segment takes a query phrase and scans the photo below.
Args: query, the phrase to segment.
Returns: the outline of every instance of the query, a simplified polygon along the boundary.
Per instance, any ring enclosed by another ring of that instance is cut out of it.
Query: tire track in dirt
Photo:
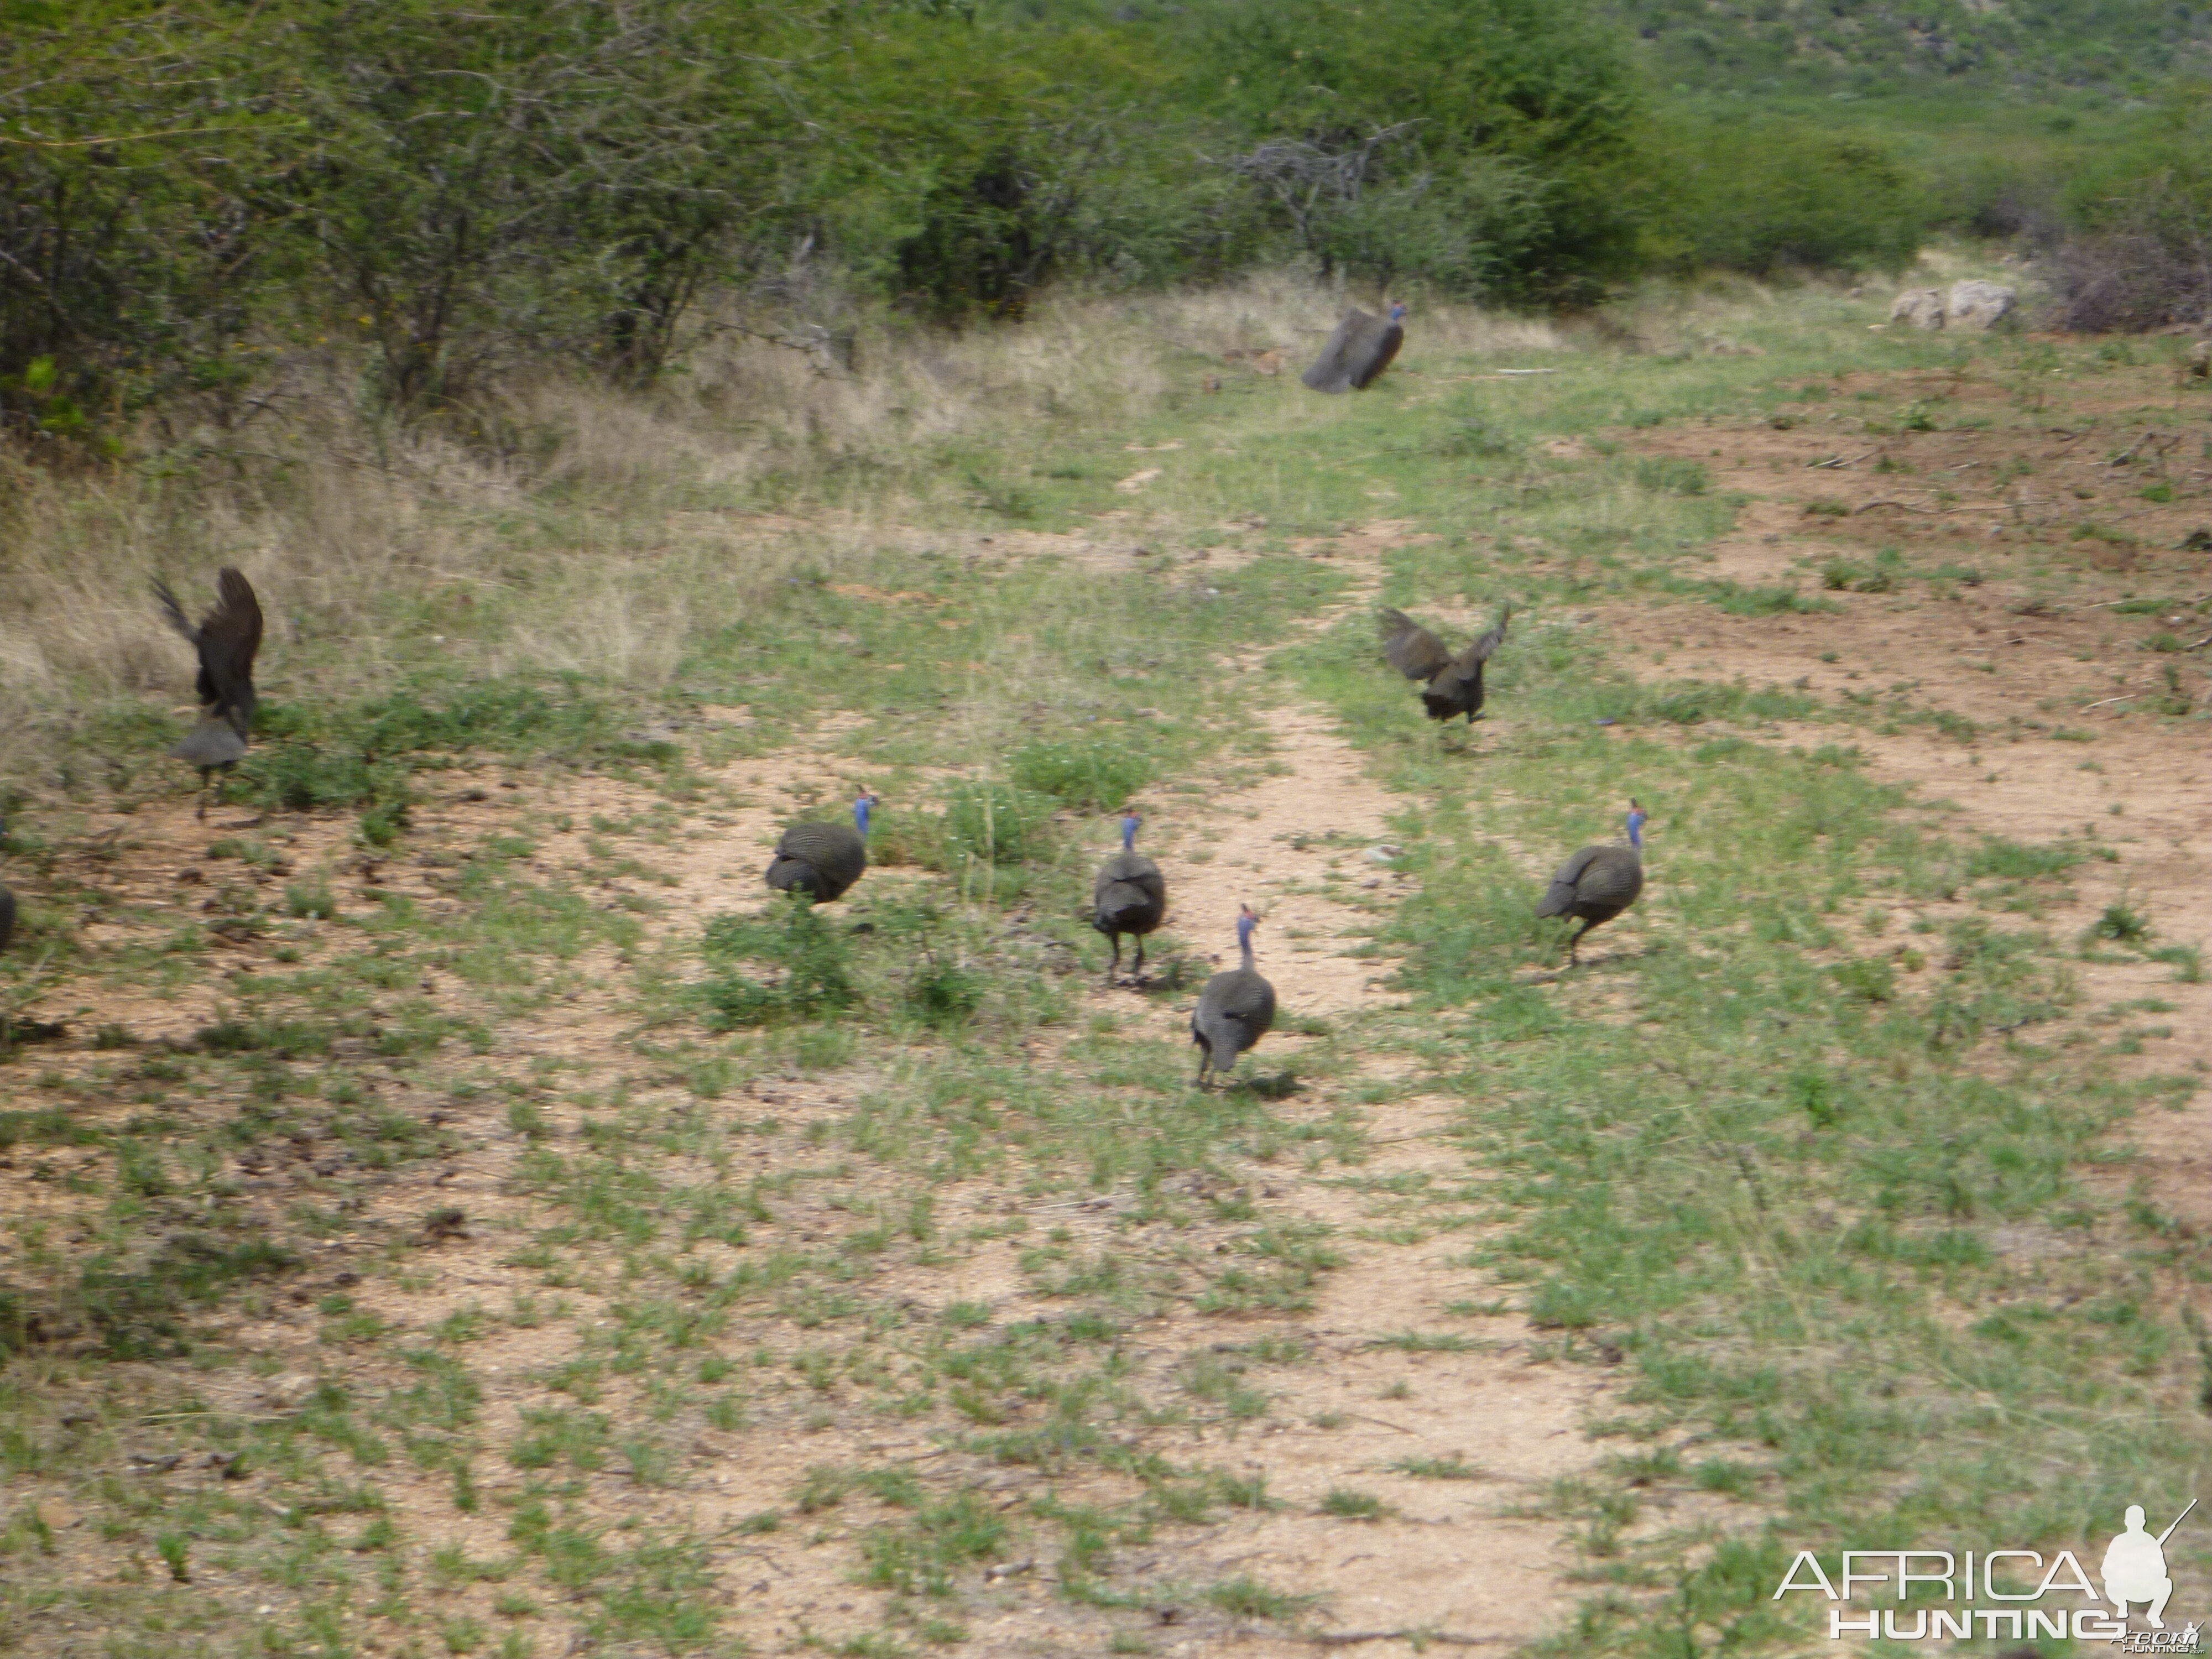
[[[1390,1198],[1339,1178],[1272,1175],[1273,1212],[1328,1224],[1346,1261],[1326,1278],[1300,1328],[1317,1343],[1318,1362],[1279,1376],[1272,1419],[1243,1460],[1286,1504],[1281,1511],[1226,1525],[1201,1552],[1214,1574],[1245,1573],[1320,1600],[1316,1625],[1337,1631],[1443,1630],[1507,1647],[1551,1629],[1572,1608],[1570,1553],[1542,1501],[1548,1483],[1590,1469],[1599,1455],[1581,1431],[1607,1388],[1604,1373],[1546,1360],[1534,1331],[1516,1315],[1471,1312],[1490,1290],[1459,1257],[1470,1236],[1450,1231],[1393,1241]],[[1310,1015],[1349,1035],[1404,1006],[1382,982],[1391,964],[1367,952],[1388,907],[1405,893],[1404,879],[1368,853],[1386,844],[1395,803],[1327,714],[1267,679],[1267,656],[1370,607],[1382,586],[1383,554],[1415,539],[1405,521],[1380,521],[1340,538],[1330,550],[1351,577],[1345,592],[1272,645],[1229,659],[1232,694],[1269,726],[1280,771],[1248,789],[1213,799],[1196,822],[1167,827],[1159,837],[1175,931],[1205,948],[1230,939],[1240,902],[1263,912],[1256,959],[1279,994],[1277,1030],[1243,1063],[1265,1074],[1303,1046],[1285,1027]],[[1425,1093],[1360,1110],[1377,1153],[1358,1175],[1455,1183],[1468,1178],[1467,1159],[1449,1137],[1457,1103]],[[1196,1635],[1166,1650],[1182,1655],[1310,1653],[1311,1646],[1250,1630],[1231,1636]],[[1370,1056],[1343,1084],[1314,1085],[1316,1113],[1400,1069],[1387,1057]],[[1188,1319],[1173,1338],[1186,1346],[1251,1340],[1252,1322]],[[1370,1493],[1388,1506],[1382,1518],[1353,1526],[1321,1510],[1335,1490]],[[1403,1467],[1457,1461],[1477,1474],[1462,1480],[1417,1477]],[[1152,1022],[1179,1038],[1188,1019],[1188,999]],[[1372,1640],[1358,1650],[1388,1656],[1416,1650],[1408,1642]],[[1443,1340],[1437,1349],[1386,1345],[1417,1334]]]

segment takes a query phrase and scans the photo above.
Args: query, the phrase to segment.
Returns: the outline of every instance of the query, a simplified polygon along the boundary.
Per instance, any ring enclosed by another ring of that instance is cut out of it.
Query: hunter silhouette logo
[[[2196,1505],[2193,1500],[2155,1539],[2145,1531],[2145,1510],[2139,1505],[2129,1507],[2125,1513],[2125,1530],[2112,1539],[2103,1557],[2101,1576],[2106,1599],[2112,1602],[2123,1620],[2128,1617],[2130,1602],[2148,1603],[2147,1620],[2154,1629],[2164,1629],[2163,1613],[2174,1586],[2166,1570],[2162,1546]]]
[[[2110,1538],[2095,1578],[2075,1552],[2004,1548],[1964,1552],[1931,1548],[1844,1551],[1833,1579],[1814,1551],[1798,1551],[1771,1599],[1808,1591],[1828,1601],[1828,1638],[1852,1636],[1907,1642],[1936,1639],[2032,1640],[2045,1637],[2108,1643],[2122,1653],[2172,1656],[2202,1653],[2197,1621],[2169,1631],[2164,1616],[2176,1589],[2164,1546],[2197,1505],[2193,1498],[2160,1533],[2149,1533],[2142,1505],[2126,1508],[2124,1530]],[[2141,1609],[2146,1628],[2131,1628],[2131,1608]]]

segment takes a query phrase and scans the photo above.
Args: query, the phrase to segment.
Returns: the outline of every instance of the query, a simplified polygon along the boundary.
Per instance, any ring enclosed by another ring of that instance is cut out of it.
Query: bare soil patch
[[[2069,896],[2037,919],[2057,937],[2081,936],[2114,903],[2145,913],[2160,941],[2212,950],[2212,758],[2202,748],[2203,723],[2179,716],[2212,700],[2203,649],[2212,559],[2182,543],[2212,518],[2191,430],[2162,372],[2122,370],[2093,386],[2066,388],[2063,410],[2022,405],[2021,389],[1966,374],[1851,375],[1832,383],[1836,394],[1873,392],[1884,411],[1921,410],[1936,430],[1855,431],[1823,401],[1784,412],[1785,429],[1737,422],[1624,435],[1641,453],[1701,461],[1717,489],[1748,495],[1736,534],[1676,567],[1682,574],[1791,590],[1832,610],[1735,616],[1706,605],[1602,606],[1595,619],[1638,653],[1644,678],[1735,680],[1871,705],[1893,698],[1962,723],[1948,728],[1876,720],[1798,729],[1803,740],[1856,745],[1875,777],[1910,787],[1966,834],[2033,842],[2090,836],[2117,856],[2077,866]],[[2166,965],[2106,960],[2088,949],[2078,973],[2094,1005],[2156,1005],[2113,1057],[2127,1071],[2201,1079],[2187,1106],[2137,1120],[2137,1170],[2162,1206],[2200,1226],[2212,1224],[2212,984],[2181,982]]]

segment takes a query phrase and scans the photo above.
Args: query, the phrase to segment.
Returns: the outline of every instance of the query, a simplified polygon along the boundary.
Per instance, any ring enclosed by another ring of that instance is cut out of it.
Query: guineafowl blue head
[[[1640,849],[1642,845],[1641,836],[1642,827],[1647,820],[1647,815],[1632,799],[1631,810],[1626,821],[1628,836],[1631,846]]]
[[[1253,931],[1258,924],[1259,917],[1249,905],[1241,905],[1237,927],[1237,938],[1240,948],[1249,949]]]
[[[1401,302],[1394,302],[1389,310],[1389,319],[1393,324],[1401,322],[1406,313],[1407,307]]]
[[[854,814],[856,829],[864,839],[868,835],[872,810],[878,799],[872,793],[864,793],[856,799],[854,806]]]
[[[1126,810],[1121,820],[1122,843],[1125,851],[1133,851],[1135,838],[1142,820],[1133,809]]]

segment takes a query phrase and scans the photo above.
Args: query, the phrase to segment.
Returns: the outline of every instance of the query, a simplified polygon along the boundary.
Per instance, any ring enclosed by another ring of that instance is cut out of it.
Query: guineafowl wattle
[[[1255,1045],[1271,1027],[1277,1005],[1273,986],[1256,971],[1251,936],[1259,919],[1248,905],[1243,907],[1237,924],[1241,960],[1239,968],[1212,975],[1203,988],[1190,1024],[1193,1042],[1202,1049],[1197,1082],[1203,1088],[1210,1071],[1225,1075],[1234,1066],[1238,1054]]]
[[[1367,387],[1387,369],[1402,345],[1405,306],[1393,303],[1385,319],[1355,307],[1348,311],[1332,333],[1319,357],[1301,378],[1310,389],[1332,394]]]
[[[1386,661],[1408,680],[1428,683],[1449,665],[1451,658],[1436,635],[1395,608],[1384,608],[1377,616],[1378,630]]]
[[[212,774],[232,768],[245,755],[257,698],[251,675],[263,631],[263,616],[253,588],[240,571],[227,567],[219,571],[217,605],[194,627],[172,589],[159,579],[152,583],[154,593],[172,627],[194,647],[200,660],[196,688],[203,712],[198,725],[170,750],[171,755],[196,765],[201,772],[201,792],[196,816],[204,819]]]
[[[1121,935],[1129,934],[1137,939],[1133,974],[1140,976],[1144,963],[1144,938],[1159,926],[1165,914],[1166,896],[1163,876],[1154,862],[1134,850],[1134,840],[1142,819],[1132,810],[1121,818],[1122,850],[1103,863],[1094,884],[1092,927],[1112,939],[1113,953],[1107,981],[1113,983],[1118,973]]]
[[[1470,726],[1480,716],[1485,700],[1484,672],[1486,662],[1504,641],[1511,613],[1511,604],[1505,605],[1495,626],[1473,641],[1464,651],[1449,659],[1420,694],[1428,717],[1443,722],[1464,714]]]
[[[867,870],[866,837],[871,811],[878,798],[864,793],[854,801],[853,825],[814,822],[794,824],[784,830],[765,875],[766,883],[775,890],[806,894],[817,902],[833,902],[851,888]]]
[[[1570,939],[1570,966],[1576,964],[1579,940],[1584,934],[1624,912],[1638,896],[1644,880],[1640,854],[1644,812],[1632,799],[1626,821],[1628,844],[1592,845],[1579,849],[1559,869],[1534,913],[1540,918],[1562,917],[1577,920],[1583,924]]]

